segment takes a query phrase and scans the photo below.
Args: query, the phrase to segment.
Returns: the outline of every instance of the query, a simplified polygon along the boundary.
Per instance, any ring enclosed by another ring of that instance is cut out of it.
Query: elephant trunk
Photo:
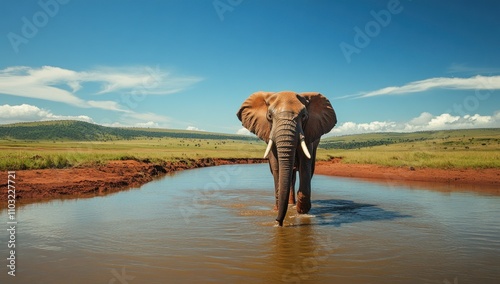
[[[292,119],[282,118],[275,124],[274,135],[274,142],[276,146],[279,167],[278,178],[278,216],[276,220],[281,227],[287,211],[293,170],[295,159],[295,155],[298,144],[299,133],[302,132],[297,130],[297,122]]]

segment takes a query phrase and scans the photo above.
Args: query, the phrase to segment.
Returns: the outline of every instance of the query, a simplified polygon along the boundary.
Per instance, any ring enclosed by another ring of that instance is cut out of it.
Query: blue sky
[[[245,133],[235,114],[242,102],[253,92],[290,90],[298,92],[318,91],[329,98],[337,113],[338,123],[331,133],[335,135],[379,131],[401,131],[485,127],[500,127],[500,1],[413,1],[407,0],[359,1],[270,1],[266,0],[132,1],[50,0],[28,1],[7,0],[1,2],[0,39],[0,123],[41,120],[76,119],[112,126],[143,126],[234,133]]]

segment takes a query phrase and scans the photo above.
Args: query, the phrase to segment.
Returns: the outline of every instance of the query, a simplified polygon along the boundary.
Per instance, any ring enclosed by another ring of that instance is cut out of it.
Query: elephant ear
[[[306,99],[309,103],[307,105],[308,115],[308,119],[304,127],[304,133],[307,143],[313,142],[319,139],[322,135],[327,133],[336,125],[337,121],[336,115],[334,110],[329,100],[324,96],[319,93],[308,92],[299,94]]]
[[[269,139],[271,128],[271,124],[267,118],[268,106],[266,100],[274,93],[268,92],[264,92],[260,91],[252,94],[243,103],[237,113],[239,119],[244,127],[256,135],[267,143]]]

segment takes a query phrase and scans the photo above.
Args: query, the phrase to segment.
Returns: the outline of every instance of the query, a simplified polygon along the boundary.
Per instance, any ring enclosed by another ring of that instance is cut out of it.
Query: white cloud
[[[486,76],[478,75],[470,78],[458,78],[440,77],[411,82],[402,86],[392,86],[369,92],[363,92],[355,95],[340,97],[343,98],[362,98],[386,95],[400,95],[412,93],[428,91],[429,90],[439,88],[462,90],[496,90],[500,89],[500,76]]]
[[[498,68],[484,67],[476,67],[468,66],[464,64],[456,63],[452,63],[447,69],[447,73],[467,73],[478,74],[482,73],[483,74],[487,73],[490,74],[495,73],[499,73],[500,69]]]
[[[67,116],[69,115],[58,115],[53,113],[49,110],[43,109],[29,104],[15,105],[0,105],[0,123],[5,124],[21,122],[43,121],[54,120],[76,120],[99,124],[104,126],[117,127],[141,127],[158,128],[165,127],[166,123],[169,122],[169,118],[159,115],[148,113],[143,114],[135,113],[124,113],[120,122],[114,121],[116,122],[110,121],[105,119],[101,121],[94,121],[91,117],[83,115]],[[137,122],[137,120],[141,120],[146,122]]]
[[[427,112],[422,112],[421,115],[417,117],[412,119],[409,123],[410,125],[421,126],[428,124],[432,119],[433,117],[433,115]]]
[[[238,130],[237,130],[236,134],[243,135],[252,135],[252,133],[247,129],[243,127],[241,128]]]
[[[367,133],[380,132],[409,132],[434,130],[455,129],[482,128],[500,128],[500,111],[497,111],[496,113],[490,116],[485,116],[477,114],[473,115],[455,116],[448,113],[444,113],[436,116],[426,112],[422,113],[421,115],[406,122],[382,121],[376,121],[364,123],[345,122],[335,127],[329,134],[342,135]]]
[[[202,129],[197,128],[199,127],[192,126],[188,126],[186,129],[186,130],[195,131],[206,131]]]
[[[170,122],[170,118],[162,115],[160,115],[153,113],[141,113],[131,112],[127,112],[122,116],[129,118],[145,121],[154,121],[158,123],[166,123]]]
[[[87,101],[87,103],[89,106],[102,109],[115,111],[132,113],[132,111],[126,109],[118,103],[114,101],[98,101],[91,100]]]
[[[120,122],[111,122],[107,121],[109,122],[100,122],[99,124],[103,126],[110,127],[130,127],[130,125],[124,124]]]
[[[73,82],[75,74],[68,70],[61,69],[56,67],[43,67],[39,69],[34,69],[27,67],[10,67],[0,71],[0,93],[17,96],[55,101],[81,107],[86,105],[85,101],[79,98],[70,92],[62,88],[54,87],[54,85],[58,85],[65,81],[69,81]]]
[[[374,121],[369,123],[363,123],[345,122],[340,125],[335,127],[330,133],[342,135],[349,134],[367,133],[374,132],[388,132],[395,131],[396,126],[396,122],[386,122]]]
[[[144,113],[128,112],[124,112],[118,119],[118,121],[110,119],[110,117],[105,118],[95,121],[100,125],[112,127],[139,127],[162,128],[170,128],[171,119],[168,117],[151,113]]]
[[[158,128],[159,126],[160,125],[156,122],[150,121],[143,123],[136,123],[136,125],[134,126],[139,127],[154,128]]]
[[[39,121],[56,120],[78,120],[93,123],[93,120],[89,117],[84,115],[72,116],[56,115],[49,111],[44,109],[41,109],[35,106],[26,104],[18,105],[14,105],[12,106],[7,104],[5,105],[0,105],[0,118],[2,122],[6,124],[10,123],[23,122]]]
[[[88,72],[85,77],[90,81],[99,81],[103,83],[102,89],[97,94],[104,94],[117,91],[123,91],[127,93],[148,95],[165,95],[179,92],[201,81],[203,78],[190,76],[177,76],[171,73],[161,70],[158,65],[154,69],[150,67],[129,67],[119,68],[101,67],[95,70]]]
[[[94,108],[123,113],[125,118],[130,118],[147,123],[151,121],[158,123],[164,123],[170,121],[168,117],[151,113],[138,113],[116,101],[106,100],[84,100],[78,95],[84,92],[95,95],[104,95],[114,92],[121,94],[137,96],[156,95],[167,95],[182,91],[202,80],[202,78],[176,75],[162,70],[157,66],[153,68],[149,67],[124,67],[120,68],[110,67],[101,67],[86,71],[75,71],[52,66],[45,66],[38,68],[22,66],[13,66],[0,70],[0,94],[39,99],[63,103],[69,105],[82,108]],[[90,93],[87,83],[98,84],[99,89]],[[137,123],[131,121],[129,125]]]
[[[428,124],[428,127],[432,129],[445,129],[449,126],[452,126],[459,121],[461,117],[459,116],[453,116],[447,113],[445,113],[431,119]]]
[[[178,76],[161,70],[158,66],[154,69],[150,67],[130,67],[122,68],[102,67],[92,70],[80,72],[51,66],[44,66],[40,68],[34,68],[22,66],[13,66],[0,70],[0,93],[9,95],[54,101],[85,108],[91,107],[117,111],[123,111],[124,107],[117,104],[113,105],[108,101],[86,101],[78,97],[76,93],[85,90],[85,83],[93,82],[102,84],[96,94],[105,94],[113,92],[118,92],[127,94],[154,95],[165,95],[183,91],[203,79],[198,77]]]

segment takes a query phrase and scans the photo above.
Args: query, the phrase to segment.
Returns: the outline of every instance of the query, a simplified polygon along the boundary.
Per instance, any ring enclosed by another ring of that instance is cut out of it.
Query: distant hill
[[[63,120],[59,121],[31,122],[0,125],[0,139],[33,140],[62,140],[85,141],[100,141],[124,139],[147,138],[145,137],[161,138],[165,137],[193,139],[218,139],[245,140],[252,141],[258,139],[252,136],[236,135],[196,131],[147,128],[132,128],[108,127],[81,121]]]
[[[439,139],[443,140],[452,139],[462,139],[466,140],[471,139],[493,141],[500,142],[500,128],[491,128],[489,129],[473,129],[451,130],[428,131],[405,133],[390,132],[384,133],[374,133],[350,135],[331,137],[325,138],[321,140],[320,147],[327,149],[354,149],[399,143],[409,143],[422,141]]]
[[[221,139],[251,141],[259,140],[254,136],[236,135],[198,131],[162,129],[156,128],[136,128],[108,127],[80,121],[66,120],[56,121],[32,122],[0,125],[0,139],[31,140],[57,140],[86,141],[101,141],[144,138],[162,138],[211,139]],[[373,133],[328,137],[321,140],[320,147],[327,149],[354,149],[399,143],[409,143],[421,141],[440,139],[444,141],[448,139],[470,139],[491,141],[496,143],[500,142],[500,128],[492,129],[476,129],[429,131],[406,133],[389,132],[385,133]]]

